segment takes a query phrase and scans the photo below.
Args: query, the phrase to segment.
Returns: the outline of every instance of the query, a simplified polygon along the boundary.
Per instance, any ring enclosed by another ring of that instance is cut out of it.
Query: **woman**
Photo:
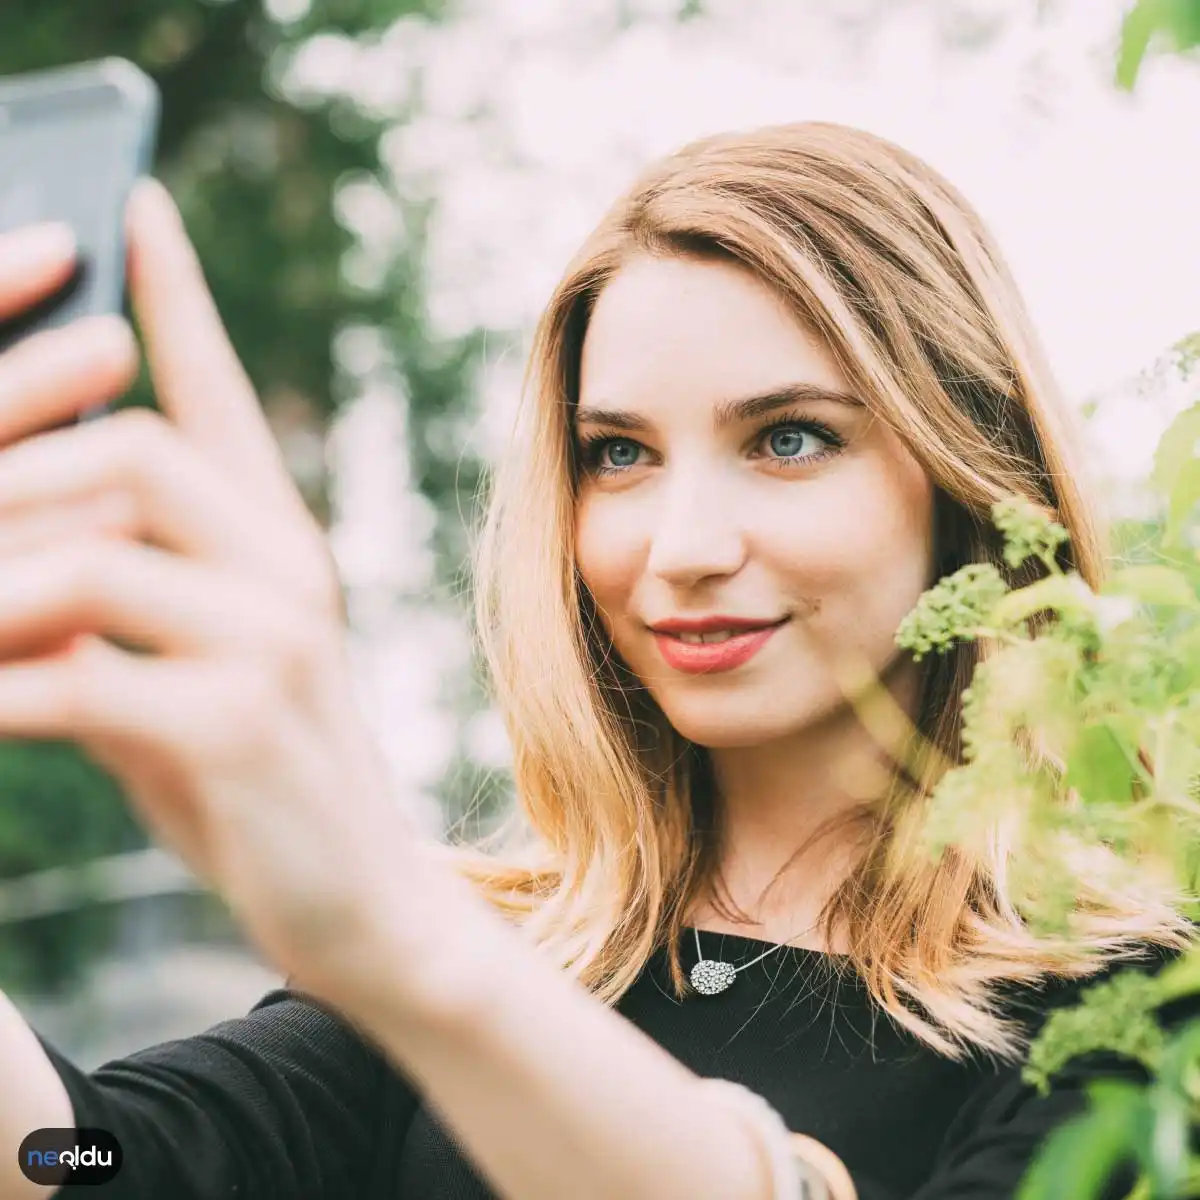
[[[1089,1059],[1044,1097],[1020,1082],[1021,1051],[1047,1013],[1125,958],[1161,959],[1185,944],[1188,927],[1165,894],[1128,895],[1089,876],[1072,938],[1035,937],[1008,902],[1002,831],[987,859],[956,849],[934,864],[913,843],[933,771],[897,769],[913,743],[869,733],[867,684],[844,687],[847,666],[868,667],[915,729],[953,761],[961,755],[957,711],[976,648],[918,663],[895,646],[896,626],[936,578],[972,560],[1004,565],[989,505],[1012,492],[1049,507],[1071,534],[1062,562],[1098,583],[1105,549],[1057,395],[1002,257],[969,204],[926,164],[881,139],[847,127],[812,122],[702,140],[655,165],[614,206],[565,273],[538,328],[518,437],[502,458],[478,550],[478,630],[513,746],[519,814],[496,845],[449,848],[423,843],[393,804],[371,739],[356,715],[341,646],[338,589],[323,542],[290,486],[169,200],[150,182],[130,202],[131,287],[164,417],[130,413],[43,435],[37,432],[125,389],[137,364],[129,329],[108,319],[38,336],[0,359],[0,480],[5,582],[0,599],[0,734],[74,738],[122,783],[142,820],[221,894],[260,950],[289,980],[244,1017],[83,1074],[9,1009],[0,1035],[5,1143],[1,1198],[44,1194],[12,1169],[13,1147],[34,1127],[103,1127],[125,1148],[111,1194],[313,1198],[743,1198],[828,1193],[874,1200],[1010,1197],[1045,1134],[1081,1106]],[[65,278],[71,254],[46,230],[9,235],[0,254],[3,306],[13,312]],[[156,651],[132,658],[104,635]]]

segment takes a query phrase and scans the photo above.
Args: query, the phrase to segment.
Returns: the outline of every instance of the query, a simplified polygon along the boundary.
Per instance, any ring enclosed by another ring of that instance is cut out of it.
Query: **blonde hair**
[[[738,263],[785,297],[801,319],[827,342],[853,387],[898,434],[935,483],[937,576],[970,562],[992,562],[1015,587],[1033,577],[1007,568],[989,513],[994,501],[1016,493],[1048,508],[1071,534],[1060,560],[1094,587],[1102,581],[1108,549],[1096,506],[1087,499],[1074,431],[1009,270],[972,205],[926,163],[878,136],[838,124],[809,122],[702,138],[654,165],[615,203],[571,262],[537,327],[514,440],[495,470],[474,560],[476,634],[512,747],[516,806],[495,836],[445,849],[457,868],[538,947],[606,1003],[615,1003],[664,944],[678,996],[686,990],[677,947],[691,904],[711,882],[721,818],[704,749],[683,740],[644,691],[623,680],[575,567],[573,512],[577,478],[571,429],[582,345],[592,304],[608,280],[634,255],[714,257]],[[1005,1057],[1019,1052],[1023,1038],[994,1000],[994,984],[1092,974],[1101,955],[1120,957],[1142,941],[1180,948],[1189,927],[1169,894],[1135,886],[1113,861],[1093,862],[1079,881],[1079,910],[1070,937],[1035,936],[1005,894],[1013,859],[1008,831],[998,825],[986,854],[953,847],[935,863],[916,839],[934,776],[897,773],[890,796],[874,810],[862,859],[825,908],[823,929],[844,928],[850,951],[843,965],[860,973],[876,1002],[913,1035],[952,1058],[974,1046]],[[961,762],[960,697],[986,647],[972,644],[926,662],[918,731],[952,763]]]

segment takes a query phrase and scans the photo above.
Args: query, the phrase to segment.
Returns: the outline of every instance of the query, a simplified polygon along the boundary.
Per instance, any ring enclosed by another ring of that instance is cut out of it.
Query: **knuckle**
[[[297,598],[307,612],[317,618],[343,624],[345,617],[345,590],[331,550],[319,542],[309,542],[303,545],[296,557],[297,566],[294,572]]]
[[[137,340],[129,323],[124,317],[114,314],[105,314],[96,317],[94,331],[98,342],[116,370],[124,374],[128,374],[137,370],[139,358],[139,350]]]
[[[77,540],[68,555],[66,569],[68,593],[77,600],[95,600],[103,598],[106,592],[108,581],[112,579],[117,549],[109,540],[95,537],[85,537]]]
[[[236,682],[237,706],[241,720],[237,723],[241,730],[239,740],[254,744],[259,742],[270,725],[271,717],[276,711],[279,700],[277,682],[270,672],[251,668],[240,673]]]
[[[94,654],[83,654],[74,651],[64,666],[57,682],[58,692],[56,701],[65,723],[72,728],[86,730],[91,726],[97,713],[103,711],[106,688],[98,673],[99,668]]]
[[[328,651],[328,637],[323,628],[316,623],[299,615],[276,625],[269,662],[269,677],[276,695],[294,699],[308,696],[324,675]]]
[[[124,410],[113,416],[112,460],[108,473],[108,484],[124,489],[135,510],[127,515],[131,521],[141,522],[141,511],[154,504],[166,481],[181,471],[180,456],[184,444],[176,427],[166,417],[154,410],[136,407]]]
[[[229,664],[226,688],[235,719],[233,726],[239,746],[261,743],[263,738],[273,736],[278,717],[310,703],[327,672],[324,666],[325,642],[320,627],[303,616],[293,615],[282,617],[276,608],[269,615],[270,619],[254,622]]]
[[[173,426],[159,412],[142,407],[132,407],[121,411],[108,419],[115,422],[119,434],[118,443],[127,462],[138,465],[148,461],[153,462],[157,456],[167,453],[175,437]]]
[[[254,760],[273,739],[278,716],[278,698],[272,679],[252,663],[243,662],[223,668],[220,679],[214,679],[215,687],[210,693],[220,712],[220,719],[204,723],[201,736],[196,738],[193,751],[206,771],[221,768],[235,769]]]
[[[137,494],[129,489],[109,488],[102,495],[102,503],[98,506],[89,506],[88,513],[95,521],[98,532],[103,538],[115,536],[125,541],[141,540],[144,521]]]

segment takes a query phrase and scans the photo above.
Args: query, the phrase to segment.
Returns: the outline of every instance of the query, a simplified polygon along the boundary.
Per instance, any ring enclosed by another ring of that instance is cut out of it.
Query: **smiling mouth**
[[[734,638],[760,632],[766,629],[774,628],[784,622],[780,621],[770,625],[700,633],[696,632],[666,633],[666,635],[687,644],[716,644],[730,640]]]
[[[726,629],[702,631],[686,631],[652,630],[656,635],[691,645],[717,644],[740,638],[750,637],[780,627],[791,619],[789,615],[775,622],[752,626],[742,626]]]
[[[791,618],[786,618],[771,625],[731,630],[715,630],[703,633],[655,631],[658,648],[667,665],[676,670],[689,674],[706,674],[727,672],[746,664],[772,639],[775,632]]]

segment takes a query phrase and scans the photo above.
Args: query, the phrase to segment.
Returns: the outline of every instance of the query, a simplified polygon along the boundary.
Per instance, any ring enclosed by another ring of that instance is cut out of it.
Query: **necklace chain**
[[[694,989],[703,994],[716,994],[725,990],[733,983],[737,974],[761,961],[773,953],[787,946],[788,942],[777,943],[749,962],[734,966],[730,963],[714,959],[705,959],[701,950],[698,929],[693,927],[697,952],[697,961],[690,973],[690,979]],[[809,932],[817,926],[815,922],[806,928],[793,934],[792,939]]]

